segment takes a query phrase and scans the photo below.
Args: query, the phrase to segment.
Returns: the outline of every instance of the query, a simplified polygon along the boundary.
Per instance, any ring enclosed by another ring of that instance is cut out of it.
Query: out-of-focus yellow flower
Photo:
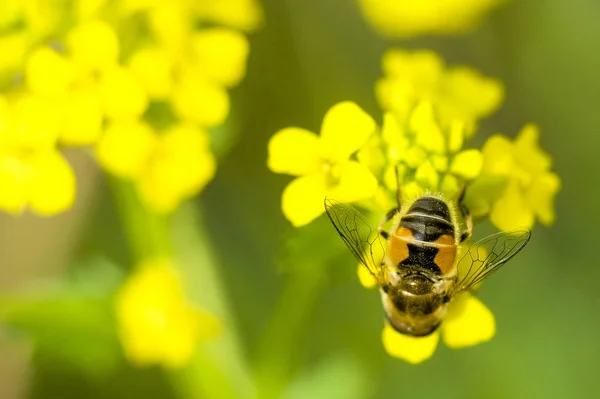
[[[491,221],[501,230],[508,231],[525,228],[530,230],[536,219],[546,225],[553,223],[555,217],[554,210],[554,198],[560,188],[561,183],[558,176],[550,171],[552,163],[550,158],[538,145],[539,131],[535,125],[525,125],[514,142],[501,135],[495,135],[489,138],[483,148],[484,162],[482,176],[468,189],[466,201],[475,216],[483,216],[489,213]]]
[[[192,43],[194,55],[194,61],[202,71],[206,77],[216,83],[229,87],[237,85],[245,74],[246,66],[246,62],[249,52],[249,44],[245,36],[231,29],[217,28],[203,29],[192,37]]]
[[[129,62],[129,69],[136,78],[151,99],[158,100],[165,100],[170,94],[172,89],[174,78],[174,68],[173,61],[167,52],[158,47],[142,49],[136,52],[131,58]]]
[[[135,120],[131,121],[115,122],[110,124],[106,130],[103,136],[97,144],[95,150],[98,161],[105,169],[120,177],[134,179],[141,175],[142,171],[146,168],[151,155],[155,149],[157,139],[152,129],[148,124]]]
[[[171,368],[183,367],[190,361],[201,341],[212,339],[219,334],[221,327],[219,320],[215,316],[196,308],[186,300],[181,281],[173,264],[167,260],[152,260],[140,265],[135,273],[128,280],[117,294],[115,304],[120,336],[123,348],[128,359],[139,366],[161,365]]]
[[[262,10],[256,0],[221,0],[217,1],[211,0],[197,0],[195,3],[196,11],[200,17],[208,21],[220,24],[244,31],[251,31],[257,29],[262,22],[263,18]]]
[[[177,116],[183,120],[193,122],[205,127],[214,127],[224,122],[229,112],[230,103],[228,94],[225,88],[218,84],[212,82],[198,70],[193,68],[189,68],[181,72],[181,76],[174,87],[171,100]]]
[[[75,196],[75,177],[71,168],[54,146],[57,137],[58,121],[49,106],[36,97],[22,97],[9,100],[0,95],[0,188],[0,209],[15,214],[21,213],[27,208],[40,215],[49,216],[66,210],[73,204]]]
[[[72,67],[66,59],[53,50],[48,47],[42,47],[35,50],[27,59],[25,68],[26,84],[33,94],[50,97],[57,96],[65,96],[70,87],[72,76]]]
[[[384,110],[393,112],[401,122],[407,121],[416,105],[421,101],[426,101],[432,103],[443,127],[447,127],[457,120],[465,123],[466,130],[469,135],[473,134],[477,121],[493,113],[501,104],[504,94],[502,84],[497,80],[483,76],[473,69],[464,66],[451,68],[446,68],[443,61],[436,53],[424,50],[418,51],[408,51],[396,49],[388,51],[384,56],[382,63],[385,76],[377,82],[376,87],[377,98]]]
[[[216,170],[216,161],[209,147],[208,133],[191,125],[178,125],[172,127],[160,135],[149,161],[136,182],[142,198],[154,209],[160,212],[171,212],[184,200],[190,198],[200,192],[213,177]]]
[[[89,21],[77,26],[71,30],[67,38],[67,48],[73,60],[78,66],[84,70],[104,70],[116,66],[118,60],[120,49],[119,40],[113,28],[108,24],[102,21]]]
[[[114,67],[107,71],[102,77],[100,84],[99,89],[104,111],[107,117],[113,119],[118,120],[138,118],[143,114],[148,105],[148,100],[147,95],[142,86],[130,70],[120,67]]]
[[[292,127],[280,130],[269,140],[269,150],[268,167],[274,172],[298,176],[284,190],[282,200],[282,210],[287,219],[295,226],[301,226],[309,223],[324,212],[323,202],[326,196],[344,202],[358,201],[373,196],[377,187],[377,180],[366,166],[349,158],[358,150],[376,130],[376,125],[372,118],[353,102],[343,102],[333,106],[324,117],[320,136],[304,129]]]
[[[495,335],[495,319],[490,310],[480,301],[470,294],[465,293],[450,303],[447,314],[439,329],[426,337],[416,337],[404,335],[397,332],[387,322],[384,328],[382,337],[384,348],[390,355],[414,364],[422,362],[432,356],[435,351],[440,335],[447,346],[456,349],[476,345],[490,340]]]
[[[465,32],[473,28],[481,21],[488,11],[500,4],[503,0],[376,0],[360,0],[360,5],[370,23],[381,33],[388,36],[405,37],[410,37],[427,34],[455,34]]]

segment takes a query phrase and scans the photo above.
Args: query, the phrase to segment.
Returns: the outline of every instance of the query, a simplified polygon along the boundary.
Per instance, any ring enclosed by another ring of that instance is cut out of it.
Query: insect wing
[[[385,279],[382,267],[385,251],[384,243],[377,230],[373,230],[363,215],[353,207],[328,198],[325,198],[325,208],[328,216],[340,236],[354,255],[368,270],[377,280],[382,285]]]
[[[456,285],[454,290],[456,294],[468,290],[505,264],[518,253],[522,250],[529,241],[531,233],[528,231],[517,231],[508,233],[503,232],[494,234],[485,238],[471,246],[458,263],[458,275]]]

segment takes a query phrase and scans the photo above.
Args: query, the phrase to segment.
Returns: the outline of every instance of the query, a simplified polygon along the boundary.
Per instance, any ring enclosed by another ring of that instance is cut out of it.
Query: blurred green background
[[[592,0],[559,1],[514,1],[492,12],[480,27],[469,35],[401,41],[382,39],[366,25],[354,1],[262,0],[266,25],[250,38],[252,47],[246,80],[231,93],[234,105],[227,128],[241,130],[240,139],[222,161],[216,177],[193,206],[203,207],[208,229],[246,354],[260,372],[263,357],[289,356],[291,369],[279,371],[293,382],[285,389],[287,398],[318,397],[310,391],[319,389],[323,398],[479,398],[594,397],[600,365],[600,345],[596,330],[600,327],[597,255],[600,212],[596,210],[600,188],[598,153],[600,146],[600,36],[597,25],[600,15],[600,3]],[[352,100],[381,119],[372,87],[379,75],[382,52],[393,47],[434,49],[451,64],[466,64],[505,82],[506,102],[494,116],[482,122],[475,145],[497,131],[514,137],[524,123],[533,122],[541,125],[541,146],[552,155],[563,186],[556,203],[557,223],[550,228],[536,227],[529,247],[483,287],[480,296],[496,315],[497,333],[492,342],[458,351],[441,346],[431,359],[415,367],[386,355],[381,344],[382,312],[378,293],[361,288],[355,276],[355,261],[323,218],[295,233],[280,212],[280,193],[289,179],[266,170],[267,140],[279,128],[298,125],[317,132],[325,111],[337,101]],[[87,157],[72,151],[70,158],[77,169],[79,189],[77,206],[66,214],[50,219],[0,217],[0,289],[4,294],[30,289],[31,283],[80,270],[93,261],[127,264],[129,260],[115,208],[103,178]],[[161,369],[136,370],[120,359],[106,372],[90,372],[31,348],[17,331],[0,330],[0,398],[178,398],[180,393]],[[282,338],[264,333],[281,303],[281,291],[291,292],[295,313],[277,316]],[[314,230],[313,240],[288,249],[285,243],[296,233],[309,238]],[[74,344],[56,338],[55,345]]]

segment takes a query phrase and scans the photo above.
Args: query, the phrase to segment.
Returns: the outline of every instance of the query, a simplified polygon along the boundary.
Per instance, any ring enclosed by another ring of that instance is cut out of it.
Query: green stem
[[[223,333],[220,338],[213,342],[201,343],[201,347],[197,354],[185,368],[171,373],[173,384],[183,397],[197,398],[249,399],[254,397],[253,385],[242,354],[234,322],[218,271],[219,267],[202,220],[196,209],[188,204],[181,207],[170,220],[149,210],[140,199],[132,183],[117,179],[111,179],[111,184],[133,258],[136,263],[153,257],[167,257],[174,258],[184,277],[189,299],[200,307],[209,311],[218,316],[224,325]]]
[[[169,256],[172,252],[168,230],[168,221],[166,217],[150,211],[144,203],[140,199],[133,184],[118,178],[110,177],[109,182],[117,204],[118,210],[125,232],[129,247],[132,253],[133,260],[137,263],[153,257]]]
[[[181,266],[193,300],[209,311],[218,316],[224,325],[222,336],[213,342],[206,343],[200,356],[194,360],[186,372],[177,376],[178,380],[184,383],[190,392],[203,392],[203,397],[214,398],[240,398],[245,399],[254,398],[254,388],[247,362],[241,347],[239,335],[219,271],[220,267],[212,247],[209,234],[205,226],[201,212],[190,204],[184,204],[174,216],[172,234],[175,257]]]
[[[325,273],[318,268],[312,267],[305,270],[296,272],[286,283],[276,309],[268,325],[261,344],[258,362],[256,366],[256,380],[260,399],[268,399],[280,397],[289,381],[297,363],[304,339],[307,334],[310,323],[311,314],[325,285]]]

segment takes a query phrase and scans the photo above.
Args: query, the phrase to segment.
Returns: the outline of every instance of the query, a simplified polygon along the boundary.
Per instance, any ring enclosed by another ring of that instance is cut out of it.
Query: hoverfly
[[[452,202],[440,195],[424,195],[409,203],[402,204],[385,215],[376,232],[372,229],[364,216],[352,206],[326,198],[325,207],[327,214],[340,236],[355,256],[377,281],[379,286],[386,318],[391,326],[400,333],[413,336],[425,336],[437,330],[445,315],[449,302],[462,293],[469,290],[502,266],[524,248],[530,237],[530,231],[521,231],[510,233],[497,233],[465,248],[466,253],[458,260],[461,246],[471,235],[472,225],[468,209],[462,204],[462,194],[458,201]],[[390,232],[385,231],[383,227],[388,221],[392,221]]]

